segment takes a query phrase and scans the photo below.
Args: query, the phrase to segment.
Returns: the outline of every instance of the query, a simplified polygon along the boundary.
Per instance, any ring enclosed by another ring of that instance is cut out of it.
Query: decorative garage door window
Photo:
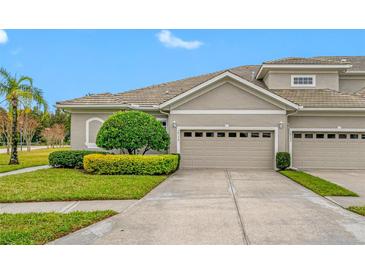
[[[358,140],[365,140],[365,133],[294,133],[293,136],[294,139],[303,139],[308,140],[306,139],[318,141],[318,139],[329,140],[339,139]]]
[[[211,138],[225,138],[229,139],[240,138],[263,138],[267,139],[268,138],[272,138],[273,136],[272,132],[266,132],[246,131],[184,131],[182,135],[185,138],[200,138],[204,137]]]

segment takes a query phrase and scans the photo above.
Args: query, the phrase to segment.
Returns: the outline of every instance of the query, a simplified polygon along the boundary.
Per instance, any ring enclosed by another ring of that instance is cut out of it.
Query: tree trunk
[[[30,152],[31,150],[31,140],[28,136],[28,138],[26,138],[27,151]]]
[[[12,99],[12,134],[11,153],[10,158],[9,165],[14,165],[19,164],[18,156],[17,151],[18,140],[17,131],[17,118],[18,114],[17,111],[18,103],[17,99]]]

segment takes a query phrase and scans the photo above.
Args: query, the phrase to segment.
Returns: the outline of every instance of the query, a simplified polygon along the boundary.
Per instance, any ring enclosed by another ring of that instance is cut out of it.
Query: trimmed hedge
[[[277,152],[276,157],[276,167],[281,170],[284,170],[291,166],[291,161],[290,154],[287,152]]]
[[[173,172],[178,168],[179,160],[179,156],[170,154],[162,155],[100,155],[95,154],[91,155],[84,156],[84,169],[88,172],[95,174],[118,175],[124,174],[137,175],[156,175],[169,174]]]
[[[79,150],[72,150],[68,151],[57,151],[50,153],[48,159],[49,159],[49,163],[52,167],[63,168],[79,168],[79,169],[83,168],[83,159],[85,155],[94,154],[108,154],[108,152],[97,151]]]

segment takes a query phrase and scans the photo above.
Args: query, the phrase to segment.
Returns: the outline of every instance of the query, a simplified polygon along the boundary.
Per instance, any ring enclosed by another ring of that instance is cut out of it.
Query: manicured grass
[[[164,180],[167,176],[145,176],[123,175],[93,175],[87,174],[82,171],[73,169],[51,169],[47,169],[15,175],[3,176],[0,181],[0,202],[49,201],[74,200],[94,200],[117,199],[140,199],[147,193]]]
[[[349,196],[358,197],[357,194],[347,189],[328,181],[318,177],[316,177],[301,171],[287,170],[283,170],[285,171],[280,171],[281,174],[289,178],[305,187],[322,196]]]
[[[46,165],[48,164],[48,156],[51,152],[61,150],[69,150],[69,148],[55,148],[53,149],[41,149],[33,150],[29,152],[25,151],[20,151],[18,152],[20,164],[18,165],[8,165],[8,163],[10,155],[6,154],[0,154],[0,173],[20,169],[22,168],[35,166]]]
[[[347,209],[358,214],[365,216],[365,206],[352,206]]]
[[[0,245],[21,245],[44,244],[99,221],[116,214],[114,211],[109,210],[107,211],[79,212],[73,212],[65,214],[59,213],[40,213],[0,214]]]

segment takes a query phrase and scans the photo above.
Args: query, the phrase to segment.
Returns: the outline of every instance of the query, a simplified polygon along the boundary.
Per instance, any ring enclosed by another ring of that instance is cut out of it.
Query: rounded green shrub
[[[96,142],[97,146],[109,150],[116,149],[127,152],[130,154],[145,154],[148,150],[164,151],[168,149],[170,139],[165,129],[157,119],[153,116],[144,112],[138,111],[122,111],[114,114],[105,121],[101,127],[98,133]]]
[[[98,154],[107,154],[107,152],[90,151],[86,150],[71,150],[67,151],[57,151],[50,153],[48,158],[49,162],[49,163],[52,167],[67,168],[83,168],[83,159],[85,155],[93,154],[97,153]]]
[[[287,152],[277,152],[276,157],[276,167],[281,170],[284,170],[291,166],[291,158],[289,153]]]
[[[170,154],[162,155],[101,155],[93,154],[84,156],[84,168],[87,172],[95,174],[116,175],[126,174],[133,175],[156,175],[169,174],[173,172],[178,168],[179,160],[179,156]]]

